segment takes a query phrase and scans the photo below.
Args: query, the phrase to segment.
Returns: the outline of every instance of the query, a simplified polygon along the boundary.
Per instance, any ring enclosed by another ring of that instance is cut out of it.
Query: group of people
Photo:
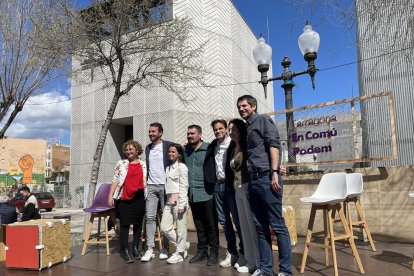
[[[127,158],[118,162],[107,203],[117,208],[121,227],[120,234],[121,256],[128,264],[135,259],[147,262],[155,257],[154,248],[155,242],[156,218],[159,207],[163,210],[160,228],[163,234],[162,248],[159,257],[172,264],[181,262],[186,258],[189,247],[187,240],[187,212],[190,207],[197,234],[197,253],[188,261],[192,263],[206,261],[206,265],[219,265],[223,267],[235,267],[239,272],[250,273],[256,276],[273,276],[273,260],[270,228],[275,232],[279,248],[279,276],[291,275],[291,249],[289,233],[282,215],[282,201],[283,189],[280,164],[281,156],[279,151],[280,145],[278,132],[274,123],[268,115],[257,114],[257,100],[250,95],[243,95],[237,101],[237,108],[242,119],[235,118],[228,122],[222,119],[214,120],[211,124],[216,139],[209,143],[202,141],[202,128],[198,125],[190,125],[187,129],[187,144],[183,146],[162,139],[163,127],[158,123],[151,124],[149,128],[149,137],[151,142],[145,149],[146,160],[142,161],[139,157],[143,152],[142,146],[134,141],[128,141],[122,147]],[[218,253],[219,249],[218,222],[223,227],[227,245],[227,253],[225,259],[219,262]],[[142,257],[138,248],[144,216],[146,220],[147,249]],[[133,233],[132,251],[128,248],[129,225],[133,225]],[[170,243],[175,244],[176,250],[172,255],[168,256]],[[239,240],[238,247],[235,231],[232,225],[236,227]]]

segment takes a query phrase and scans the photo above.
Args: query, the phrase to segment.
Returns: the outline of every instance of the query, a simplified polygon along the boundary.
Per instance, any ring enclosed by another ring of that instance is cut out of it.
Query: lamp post
[[[320,38],[318,33],[312,30],[312,27],[306,22],[303,32],[299,37],[298,41],[299,47],[304,57],[308,64],[307,70],[296,72],[291,71],[290,67],[291,63],[290,59],[286,55],[282,60],[281,64],[284,70],[280,76],[269,78],[268,79],[267,74],[271,60],[272,54],[272,48],[267,44],[262,36],[258,40],[258,44],[253,51],[253,56],[255,61],[258,66],[258,70],[261,74],[261,78],[260,83],[263,85],[265,97],[267,97],[267,84],[272,81],[277,80],[283,80],[283,84],[281,86],[285,92],[285,108],[288,110],[293,108],[292,89],[295,85],[293,82],[293,78],[297,76],[307,74],[311,77],[312,86],[313,90],[315,88],[314,77],[318,69],[316,67],[314,62],[317,57],[320,42]],[[296,158],[293,152],[292,142],[289,136],[294,132],[294,119],[293,112],[287,112],[286,115],[287,139],[288,153],[288,163],[296,163]]]

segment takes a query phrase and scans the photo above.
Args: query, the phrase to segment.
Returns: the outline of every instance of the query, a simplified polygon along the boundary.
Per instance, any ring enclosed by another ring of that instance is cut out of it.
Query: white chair
[[[360,202],[360,196],[363,191],[363,178],[361,173],[351,173],[346,175],[346,180],[348,192],[347,198],[344,202],[344,210],[348,219],[352,237],[354,237],[353,231],[353,227],[361,228],[365,231],[372,249],[375,253],[376,248],[374,243],[367,223],[365,218],[365,214],[362,206]],[[354,203],[360,220],[354,221],[352,219],[351,209],[349,203]]]
[[[414,192],[410,192],[409,195],[409,196],[414,198]],[[414,258],[413,256],[412,270],[414,270]]]
[[[332,251],[334,270],[335,276],[338,276],[337,260],[336,256],[335,241],[340,240],[345,240],[350,244],[352,251],[354,257],[360,270],[361,274],[365,274],[364,270],[347,221],[341,203],[344,202],[347,197],[346,173],[330,173],[322,176],[319,184],[316,190],[312,196],[299,199],[303,202],[312,204],[306,239],[301,266],[300,273],[304,273],[309,247],[314,246],[325,248],[325,258],[326,266],[329,266],[328,248],[330,247]],[[313,231],[315,216],[317,210],[323,210],[324,230],[324,244],[311,242]],[[337,236],[334,235],[333,226],[335,215],[337,212],[344,229],[345,234]]]

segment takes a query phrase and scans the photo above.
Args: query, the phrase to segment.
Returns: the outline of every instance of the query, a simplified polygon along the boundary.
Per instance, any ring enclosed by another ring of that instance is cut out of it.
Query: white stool
[[[349,224],[352,237],[354,237],[353,232],[353,227],[361,228],[365,231],[372,249],[375,253],[376,248],[374,243],[367,223],[365,218],[365,214],[362,206],[360,203],[360,196],[363,191],[363,178],[361,173],[352,173],[346,174],[347,192],[347,197],[344,202],[344,210],[348,219]],[[354,203],[360,220],[356,221],[353,221],[349,203]]]
[[[319,184],[316,190],[312,196],[299,199],[303,202],[312,204],[311,212],[308,226],[308,230],[306,239],[300,271],[300,273],[304,273],[309,247],[310,246],[315,246],[325,248],[325,258],[326,266],[329,266],[328,248],[331,247],[332,251],[334,270],[335,276],[338,276],[337,260],[336,256],[335,241],[340,240],[345,240],[350,244],[352,251],[354,257],[360,270],[361,274],[365,274],[364,270],[347,221],[341,204],[347,198],[346,173],[330,173],[322,176]],[[323,210],[324,228],[324,244],[311,242],[313,231],[315,216],[317,210]],[[344,228],[345,234],[337,236],[334,236],[333,225],[335,213],[338,213],[341,222]]]

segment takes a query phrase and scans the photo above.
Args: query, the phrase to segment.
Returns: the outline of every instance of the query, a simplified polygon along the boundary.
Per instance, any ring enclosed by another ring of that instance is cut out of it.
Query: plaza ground
[[[72,251],[72,257],[68,262],[54,266],[41,272],[10,269],[5,269],[5,262],[0,262],[0,275],[14,276],[39,275],[77,276],[120,275],[126,276],[133,275],[196,275],[204,276],[211,275],[218,276],[239,275],[235,269],[230,268],[210,267],[206,266],[204,262],[189,264],[187,258],[182,264],[170,265],[163,261],[158,260],[158,256],[152,261],[148,263],[137,261],[132,264],[124,264],[119,255],[117,241],[111,241],[111,255],[107,256],[104,246],[89,246],[85,256],[80,256],[81,246],[73,243]],[[414,250],[414,244],[393,243],[381,242],[376,241],[377,252],[372,252],[368,244],[357,241],[358,250],[367,275],[414,275],[411,267]],[[325,267],[324,251],[319,248],[311,247],[306,268],[304,275],[316,276],[333,275],[333,267]],[[351,253],[350,247],[337,242],[337,252],[339,275],[361,275]],[[44,218],[65,214],[71,214],[71,221],[72,235],[80,236],[83,228],[83,210],[57,209],[49,213],[43,213]],[[293,274],[298,276],[303,250],[304,238],[299,238],[297,245],[293,247]],[[196,253],[196,236],[195,232],[189,232],[188,239],[191,243],[189,258]],[[225,257],[225,242],[223,233],[220,233],[220,259]],[[277,264],[277,251],[274,251],[274,263]]]

